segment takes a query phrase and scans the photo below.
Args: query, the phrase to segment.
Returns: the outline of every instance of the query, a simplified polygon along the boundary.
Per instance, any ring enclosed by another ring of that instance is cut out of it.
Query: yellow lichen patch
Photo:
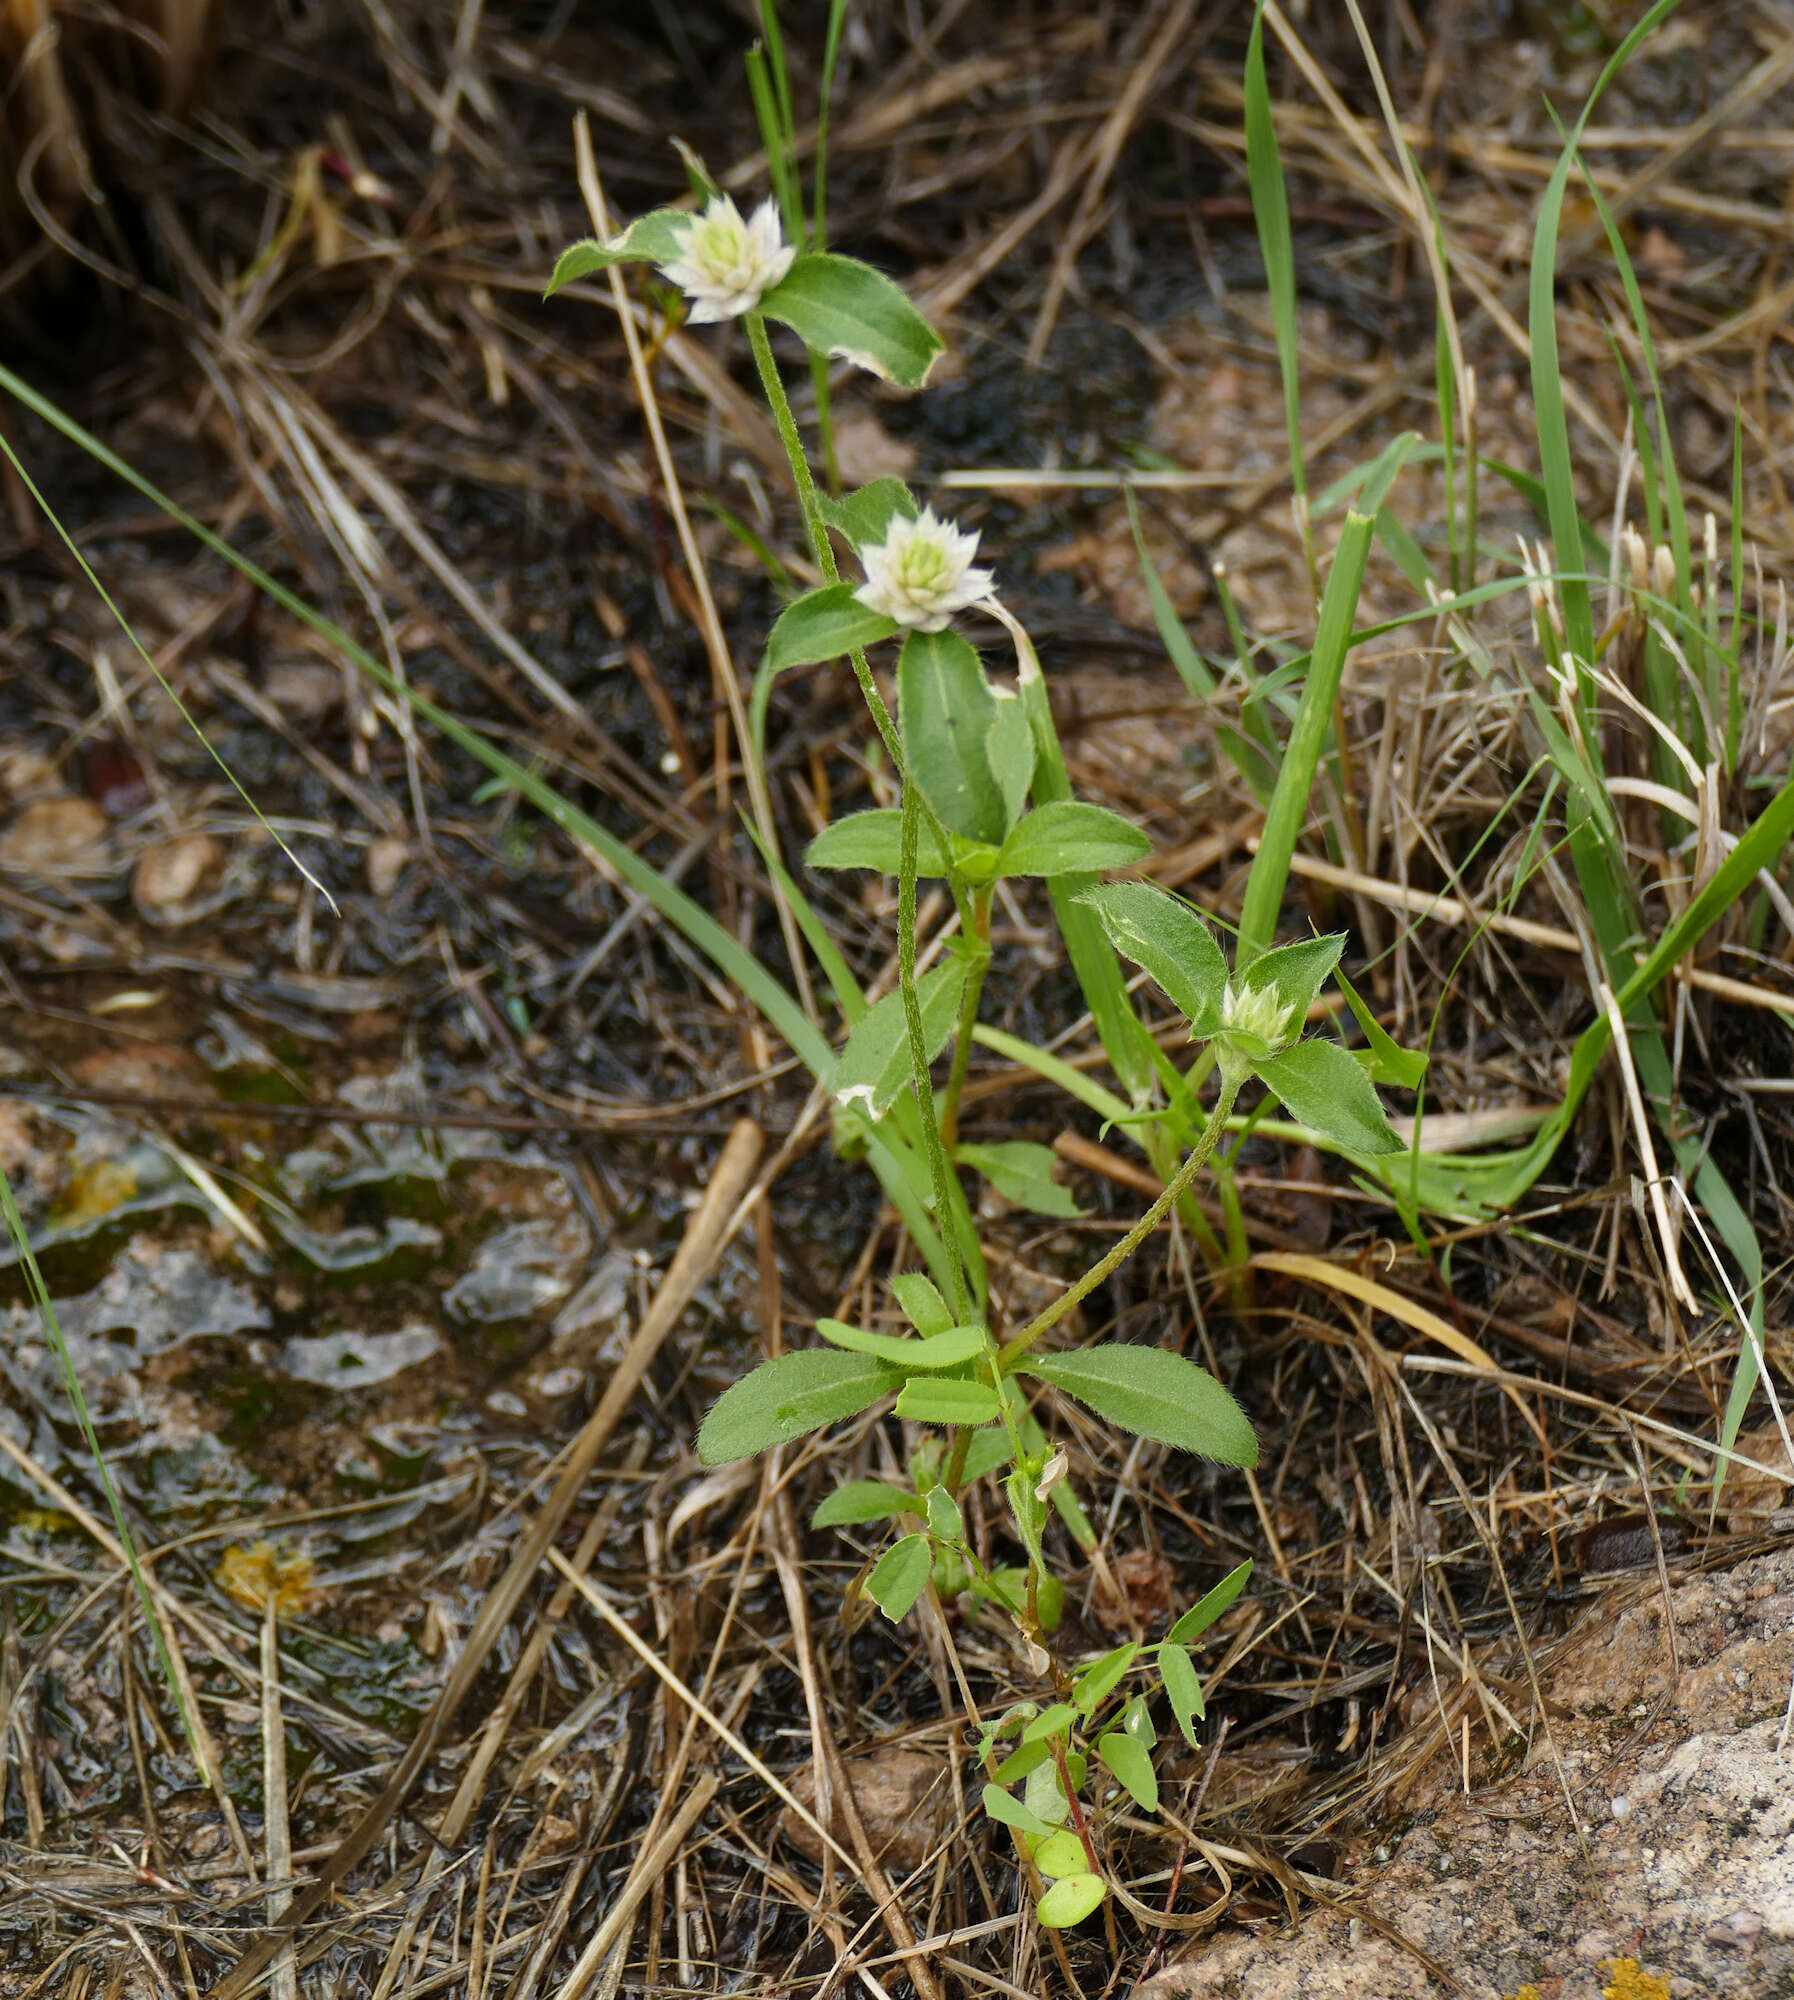
[[[300,1552],[286,1554],[264,1539],[247,1548],[233,1544],[225,1550],[214,1576],[221,1589],[244,1607],[259,1612],[272,1605],[277,1618],[304,1609],[315,1592],[315,1566],[310,1556]]]
[[[1603,1989],[1603,2000],[1672,2000],[1671,1989],[1664,1980],[1643,1970],[1635,1958],[1606,1961],[1604,1968],[1610,1977]]]
[[[1520,1987],[1512,1996],[1506,1996],[1506,2000],[1542,2000],[1542,1996],[1537,1987],[1529,1981]]]

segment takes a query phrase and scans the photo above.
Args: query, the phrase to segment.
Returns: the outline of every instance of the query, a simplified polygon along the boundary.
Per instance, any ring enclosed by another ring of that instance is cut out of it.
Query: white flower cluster
[[[993,571],[971,566],[979,541],[978,533],[961,531],[925,507],[915,519],[893,514],[884,542],[863,547],[860,552],[868,580],[854,592],[858,601],[904,627],[929,632],[944,630],[955,613],[992,595]]]
[[[689,320],[693,323],[717,322],[756,310],[763,295],[783,280],[795,257],[795,248],[784,243],[776,203],[766,200],[745,220],[731,197],[718,194],[699,215],[685,221],[679,257],[658,267],[664,276],[682,290],[690,302]]]
[[[1267,1052],[1281,1047],[1286,1040],[1291,1008],[1270,988],[1237,988],[1229,981],[1224,989],[1221,1008],[1221,1030],[1262,1044]]]

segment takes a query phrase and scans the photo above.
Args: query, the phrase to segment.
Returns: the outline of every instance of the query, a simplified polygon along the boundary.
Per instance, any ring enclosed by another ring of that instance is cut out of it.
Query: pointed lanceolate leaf
[[[957,1367],[984,1351],[988,1338],[982,1325],[955,1326],[929,1337],[911,1337],[876,1333],[824,1317],[817,1322],[817,1330],[829,1343],[844,1349],[874,1356],[900,1369],[929,1371]]]
[[[1249,1578],[1252,1567],[1251,1559],[1245,1559],[1207,1592],[1194,1606],[1175,1621],[1166,1638],[1172,1642],[1187,1644],[1209,1628],[1235,1600]]]
[[[882,997],[854,1027],[838,1061],[832,1085],[835,1098],[843,1104],[858,1103],[874,1121],[884,1116],[911,1076],[911,1055],[907,1021],[900,990]],[[929,1060],[939,1054],[952,1032],[966,972],[965,962],[955,957],[926,973],[918,983],[918,997]]]
[[[894,876],[900,872],[902,811],[895,808],[877,808],[850,814],[826,827],[811,843],[804,856],[808,866],[819,869],[869,868]],[[945,876],[949,871],[929,826],[918,827],[917,872],[919,877]]]
[[[914,520],[919,511],[912,495],[901,480],[888,474],[837,500],[818,494],[817,508],[824,522],[844,535],[857,553],[864,545],[884,542],[894,515]]]
[[[775,621],[767,642],[767,664],[774,673],[793,667],[832,660],[891,636],[898,630],[895,621],[857,601],[854,584],[842,581],[819,586],[789,604]]]
[[[758,310],[792,328],[812,351],[842,357],[874,374],[909,388],[921,387],[944,344],[896,284],[866,264],[834,253],[812,252],[798,256],[781,282],[762,296]]]
[[[569,246],[558,258],[544,296],[550,296],[567,284],[618,263],[630,261],[672,262],[682,254],[683,239],[695,219],[687,212],[663,208],[636,219],[622,235],[601,243],[595,238],[582,239]]]
[[[959,1426],[974,1426],[994,1422],[1000,1412],[995,1392],[983,1382],[919,1375],[906,1382],[896,1404],[897,1415],[914,1421]]]
[[[994,706],[985,741],[986,759],[1003,801],[1005,826],[1013,831],[1022,817],[1034,773],[1036,756],[1032,725],[1022,699],[1018,693],[992,687]]]
[[[1375,1059],[1374,1079],[1392,1086],[1417,1091],[1424,1078],[1429,1058],[1423,1051],[1404,1049],[1393,1040],[1349,981],[1336,968],[1334,976],[1365,1033],[1370,1052]]]
[[[922,1272],[907,1272],[892,1276],[890,1283],[899,1305],[918,1333],[925,1336],[946,1332],[956,1324],[952,1312],[931,1279]]]
[[[1026,1354],[1018,1364],[1019,1371],[1045,1380],[1131,1433],[1233,1465],[1253,1467],[1258,1461],[1258,1446],[1249,1422],[1227,1390],[1199,1365],[1161,1348],[1109,1344],[1056,1355]]]
[[[1099,1908],[1107,1892],[1107,1886],[1102,1877],[1091,1873],[1069,1875],[1056,1881],[1045,1892],[1036,1904],[1036,1917],[1043,1927],[1056,1929],[1070,1927],[1085,1920]]]
[[[1050,1837],[1054,1829],[1031,1812],[1009,1792],[994,1784],[987,1783],[983,1789],[982,1800],[988,1817],[1037,1838]]]
[[[1098,1740],[1097,1755],[1143,1810],[1150,1812],[1158,1810],[1158,1787],[1149,1752],[1136,1738],[1123,1731],[1113,1731]]]
[[[1342,933],[1298,941],[1257,955],[1243,974],[1241,983],[1246,991],[1272,989],[1286,1009],[1291,1033],[1298,1033],[1326,978],[1337,966],[1346,939]]]
[[[931,1567],[930,1546],[925,1535],[915,1532],[903,1536],[883,1553],[867,1579],[865,1588],[888,1620],[896,1624],[912,1607],[927,1583]]]
[[[1226,962],[1210,930],[1194,912],[1168,892],[1144,881],[1102,885],[1086,891],[1078,900],[1095,911],[1115,948],[1142,966],[1190,1020],[1195,1033],[1210,1034],[1219,1024],[1221,1002],[1227,979]]]
[[[1279,1054],[1253,1063],[1255,1072],[1295,1119],[1345,1151],[1361,1154],[1389,1154],[1403,1151],[1361,1063],[1338,1044],[1317,1039],[1304,1042]]]
[[[939,632],[910,631],[904,641],[898,665],[899,717],[903,747],[910,770],[944,823],[953,832],[992,843],[1002,842],[1006,828],[1003,796],[990,770],[985,745],[996,701],[974,647],[950,629]]]
[[[902,1513],[917,1514],[921,1512],[921,1502],[913,1491],[882,1480],[852,1481],[827,1495],[811,1515],[812,1526],[818,1528],[858,1524],[890,1518]]]
[[[1083,1671],[1072,1684],[1072,1699],[1084,1716],[1089,1718],[1124,1677],[1140,1649],[1138,1644],[1130,1643],[1117,1648]]]
[[[746,1457],[863,1410],[899,1386],[900,1378],[874,1358],[823,1349],[793,1352],[764,1363],[730,1387],[711,1408],[699,1431],[698,1452],[702,1464],[715,1465]]]
[[[1143,859],[1152,851],[1150,838],[1117,815],[1093,804],[1068,800],[1045,803],[1016,824],[1003,842],[996,869],[1000,876],[1052,877],[1075,873],[1089,873],[1128,866]]]
[[[989,1144],[968,1143],[955,1148],[954,1159],[981,1172],[1004,1198],[1034,1212],[1070,1218],[1081,1214],[1069,1190],[1051,1178],[1056,1157],[1050,1148],[1034,1142],[1010,1141]]]
[[[1180,1730],[1192,1748],[1199,1747],[1195,1724],[1203,1718],[1205,1709],[1200,1682],[1188,1651],[1181,1645],[1167,1641],[1159,1650],[1159,1667],[1169,1701]]]

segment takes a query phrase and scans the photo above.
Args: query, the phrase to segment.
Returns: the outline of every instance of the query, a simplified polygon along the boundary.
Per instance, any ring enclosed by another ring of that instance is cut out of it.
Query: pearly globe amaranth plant
[[[963,531],[925,506],[913,519],[894,512],[883,541],[865,544],[859,552],[867,580],[854,591],[855,600],[904,628],[926,632],[944,631],[956,613],[992,596],[993,571],[972,566],[979,540],[979,533]]]
[[[766,199],[745,220],[731,197],[720,194],[711,199],[700,216],[685,218],[679,255],[658,265],[662,274],[685,294],[689,305],[688,318],[694,324],[720,322],[756,310],[763,296],[786,276],[796,256],[795,247],[784,243],[776,203]],[[622,249],[627,231],[606,247]]]

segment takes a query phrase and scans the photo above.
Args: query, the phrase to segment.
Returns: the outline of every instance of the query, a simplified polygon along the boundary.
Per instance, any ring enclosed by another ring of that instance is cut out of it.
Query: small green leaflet
[[[1148,1751],[1135,1737],[1123,1731],[1113,1731],[1097,1740],[1096,1754],[1144,1811],[1156,1811],[1159,1797],[1156,1777]]]
[[[901,480],[893,476],[883,476],[837,501],[818,493],[816,506],[825,523],[842,534],[858,553],[864,546],[880,544],[887,538],[892,517],[897,514],[914,521],[918,514],[916,502]]]
[[[1001,843],[1007,829],[1005,801],[988,763],[985,744],[994,716],[995,698],[975,649],[951,629],[938,632],[911,631],[905,638],[898,662],[899,728],[909,769],[949,831],[980,841]]]
[[[902,993],[897,989],[882,997],[854,1027],[836,1065],[832,1086],[836,1101],[846,1106],[857,1101],[874,1122],[883,1117],[910,1079],[910,1046]],[[931,1060],[938,1055],[951,1035],[966,974],[965,962],[956,956],[930,970],[916,983],[926,1045]]]
[[[1107,1886],[1101,1877],[1088,1872],[1064,1877],[1053,1883],[1036,1903],[1037,1920],[1045,1927],[1056,1929],[1069,1927],[1086,1919],[1100,1906],[1107,1892]]]
[[[978,1325],[954,1327],[937,1335],[917,1338],[882,1334],[853,1327],[825,1317],[817,1321],[817,1331],[834,1346],[879,1358],[902,1370],[934,1370],[956,1367],[984,1351],[988,1343],[984,1328]]]
[[[1372,1055],[1375,1059],[1377,1080],[1400,1088],[1418,1090],[1423,1080],[1428,1060],[1425,1052],[1401,1048],[1380,1024],[1366,1003],[1342,973],[1335,968],[1334,977],[1364,1032]]]
[[[1076,873],[1091,873],[1133,865],[1151,853],[1152,844],[1148,836],[1106,808],[1070,799],[1043,803],[1016,824],[1004,840],[997,861],[998,876],[1051,878]]]
[[[1104,1656],[1078,1676],[1072,1687],[1072,1700],[1085,1717],[1089,1718],[1123,1678],[1140,1650],[1138,1644],[1126,1644]]]
[[[930,1489],[926,1498],[926,1515],[929,1531],[937,1540],[951,1544],[962,1543],[964,1536],[964,1523],[957,1504],[945,1487],[937,1486]]]
[[[864,1587],[890,1622],[897,1623],[908,1613],[927,1584],[931,1567],[930,1547],[925,1535],[915,1532],[904,1535],[879,1557]]]
[[[983,1788],[982,1800],[987,1816],[1018,1831],[1039,1838],[1052,1836],[1053,1829],[1031,1812],[1009,1792],[994,1784],[987,1783]]]
[[[993,1144],[963,1144],[955,1148],[954,1159],[982,1173],[1004,1198],[1033,1212],[1070,1218],[1082,1214],[1069,1191],[1051,1178],[1055,1156],[1049,1147],[1028,1141],[1006,1141]]]
[[[994,1422],[1000,1411],[995,1391],[982,1382],[925,1376],[912,1377],[903,1387],[896,1406],[898,1415],[915,1421],[960,1426],[974,1426]]]
[[[1191,1022],[1195,1033],[1210,1034],[1219,1026],[1221,1000],[1227,983],[1227,964],[1210,930],[1194,912],[1164,889],[1143,881],[1101,885],[1084,892],[1077,900],[1095,911],[1115,948],[1145,969]]]
[[[900,872],[902,813],[898,808],[874,808],[848,815],[824,828],[806,849],[805,859],[808,866],[820,869],[868,868],[893,876]],[[924,823],[917,830],[917,872],[919,877],[943,876],[950,872],[931,828]]]
[[[698,1435],[698,1456],[704,1465],[716,1465],[753,1455],[837,1420],[857,1414],[899,1386],[902,1378],[872,1357],[821,1349],[793,1352],[764,1363],[726,1390],[706,1415]]]
[[[767,665],[775,674],[793,667],[830,661],[894,635],[898,628],[895,621],[859,602],[850,582],[834,582],[812,589],[786,607],[776,620],[767,640]]]
[[[1048,1741],[1053,1737],[1066,1735],[1078,1719],[1078,1710],[1069,1703],[1057,1702],[1050,1706],[1025,1726],[1022,1739],[1023,1744]]]
[[[921,388],[944,344],[895,283],[863,262],[833,253],[813,252],[798,256],[781,282],[760,297],[759,312],[792,328],[812,351],[841,357],[874,374],[909,388]]]
[[[544,295],[549,297],[564,286],[617,263],[629,261],[673,262],[682,255],[684,236],[697,218],[678,209],[661,209],[638,218],[620,235],[603,244],[596,238],[581,239],[561,252]]]
[[[1168,1641],[1186,1645],[1209,1628],[1237,1598],[1250,1576],[1253,1563],[1248,1559],[1239,1564],[1174,1623],[1168,1635]]]
[[[946,1332],[955,1325],[953,1314],[933,1281],[923,1272],[908,1272],[895,1275],[889,1282],[901,1308],[918,1333],[928,1336]]]
[[[1166,1350],[1141,1346],[1108,1344],[1056,1355],[1027,1354],[1018,1362],[1018,1371],[1049,1382],[1129,1432],[1229,1464],[1250,1467],[1258,1462],[1258,1444],[1248,1421],[1228,1391],[1200,1366]]]
[[[826,1496],[812,1513],[811,1526],[818,1528],[858,1524],[889,1518],[901,1513],[919,1514],[922,1504],[915,1493],[885,1481],[871,1480],[850,1482]]]
[[[994,706],[985,739],[986,760],[1003,799],[1005,826],[1013,830],[1022,816],[1034,774],[1036,755],[1032,726],[1023,701],[1017,693],[992,686]]]
[[[1063,1830],[1049,1831],[1034,1852],[1033,1859],[1043,1875],[1050,1879],[1088,1873],[1088,1856],[1081,1840],[1075,1832]]]
[[[1205,1707],[1201,1685],[1189,1653],[1184,1646],[1167,1641],[1159,1649],[1159,1667],[1167,1695],[1180,1730],[1191,1747],[1199,1747],[1195,1724],[1204,1717]]]
[[[1406,1150],[1394,1134],[1362,1063],[1336,1043],[1313,1039],[1253,1063],[1254,1071],[1297,1121],[1346,1152],[1368,1155],[1399,1153]]]

